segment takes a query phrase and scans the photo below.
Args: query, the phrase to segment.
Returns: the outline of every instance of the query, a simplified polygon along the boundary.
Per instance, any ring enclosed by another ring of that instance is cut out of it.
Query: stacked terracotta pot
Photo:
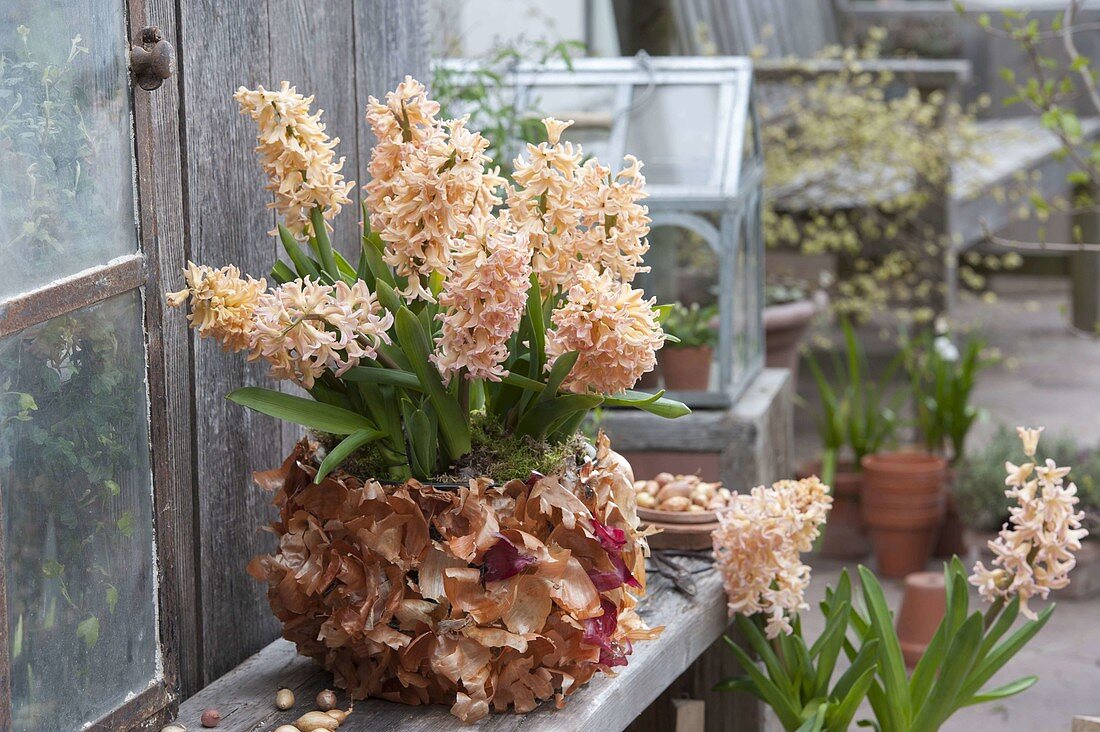
[[[910,573],[924,570],[932,552],[946,509],[946,461],[942,458],[921,452],[893,452],[863,457],[864,479],[861,500],[862,514],[875,550],[878,572],[884,576],[902,577]]]

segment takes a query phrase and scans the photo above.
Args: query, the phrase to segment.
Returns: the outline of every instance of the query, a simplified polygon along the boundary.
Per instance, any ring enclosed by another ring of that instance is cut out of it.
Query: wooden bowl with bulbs
[[[702,549],[711,547],[711,533],[718,525],[716,512],[726,507],[731,499],[731,492],[719,482],[704,481],[697,475],[679,475],[663,472],[649,480],[635,480],[638,516],[645,524],[660,528],[662,532],[649,536],[649,547],[656,549]]]

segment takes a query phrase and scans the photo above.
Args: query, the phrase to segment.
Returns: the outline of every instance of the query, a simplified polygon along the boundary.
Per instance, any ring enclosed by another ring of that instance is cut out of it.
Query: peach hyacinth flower
[[[582,202],[582,220],[587,228],[578,248],[581,257],[601,270],[611,269],[621,281],[631,282],[637,273],[650,271],[649,267],[642,266],[643,257],[650,247],[646,239],[649,232],[648,208],[638,203],[648,195],[645,191],[645,179],[641,172],[642,163],[631,154],[624,158],[625,167],[613,176],[610,169],[591,160],[587,161],[583,170],[583,177],[594,179],[581,189],[594,191],[592,196]]]
[[[354,180],[345,182],[341,171],[345,158],[336,159],[334,149],[340,138],[330,140],[321,121],[322,112],[309,113],[314,96],[304,97],[284,80],[278,91],[270,91],[259,85],[254,91],[241,86],[233,97],[239,102],[241,114],[250,116],[258,126],[256,151],[269,180],[266,189],[273,193],[275,199],[270,205],[282,217],[287,228],[299,239],[306,239],[311,231],[310,212],[320,206],[326,221],[335,217],[344,205],[350,203],[349,195],[355,186]]]
[[[255,311],[250,360],[263,359],[270,363],[273,378],[291,380],[308,389],[328,368],[338,376],[359,363],[361,358],[374,358],[379,343],[391,341],[386,331],[393,325],[393,315],[384,311],[361,280],[350,286],[342,281],[331,287],[306,279],[287,282],[262,297]]]
[[[730,612],[749,616],[759,613],[767,615],[766,634],[769,638],[791,633],[790,615],[809,606],[804,602],[804,594],[810,580],[810,568],[801,562],[800,554],[811,550],[833,502],[828,489],[816,476],[798,481],[788,480],[776,482],[769,488],[758,486],[746,494],[736,494],[728,509],[718,512],[719,526],[712,534],[715,559],[724,581]]]
[[[438,104],[427,99],[424,87],[410,77],[386,96],[385,105],[372,97],[366,115],[379,144],[373,149],[369,169],[372,179],[365,187],[371,225],[387,245],[382,259],[409,281],[403,295],[413,299],[435,300],[423,282],[434,273],[446,273],[450,266],[452,240],[474,232],[475,222],[490,215],[502,199],[496,192],[505,184],[497,169],[485,169],[491,161],[485,153],[489,144],[485,138],[466,127],[467,119],[437,122]]]
[[[433,360],[448,384],[452,374],[466,368],[466,378],[499,381],[508,373],[500,366],[509,356],[509,341],[518,328],[525,309],[531,271],[531,246],[526,236],[507,231],[496,218],[484,217],[476,222],[474,233],[454,242],[455,251],[449,276],[444,283],[438,302],[446,309],[436,317],[443,322]]]
[[[665,336],[658,322],[654,298],[644,299],[643,292],[617,280],[611,269],[599,274],[592,265],[585,265],[576,273],[575,282],[568,290],[566,300],[551,315],[552,328],[547,332],[546,347],[549,368],[562,355],[571,351],[579,352],[578,360],[563,385],[566,390],[578,393],[592,392],[612,395],[632,388],[643,374],[653,369],[656,363],[656,352],[664,344]]]
[[[623,170],[613,176],[610,168],[592,160],[581,163],[583,155],[580,147],[560,140],[561,134],[573,123],[547,118],[542,120],[547,132],[547,142],[527,145],[525,155],[515,159],[513,177],[517,187],[508,190],[507,205],[518,229],[530,235],[534,251],[533,266],[545,290],[565,288],[574,281],[577,271],[587,263],[599,271],[612,270],[620,281],[630,282],[638,272],[649,271],[640,264],[649,247],[645,238],[649,231],[648,209],[638,202],[646,196],[640,162],[632,156],[626,156]]]
[[[1019,466],[1006,462],[1006,496],[1017,501],[1010,511],[1009,521],[996,538],[988,543],[995,557],[988,568],[980,561],[975,566],[970,580],[987,602],[1004,601],[1018,595],[1022,614],[1036,620],[1037,614],[1027,606],[1032,597],[1047,598],[1050,592],[1069,585],[1069,573],[1075,566],[1074,552],[1081,550],[1081,542],[1089,533],[1080,526],[1085,513],[1074,510],[1079,501],[1074,483],[1064,484],[1071,468],[1058,466],[1048,458],[1041,467],[1029,462]],[[1034,459],[1041,429],[1017,428],[1026,456]]]
[[[580,191],[578,186],[592,183],[580,177],[582,153],[580,148],[560,140],[561,135],[573,122],[546,118],[542,122],[547,132],[548,141],[537,145],[528,143],[526,147],[526,157],[518,157],[513,163],[515,187],[508,190],[507,199],[508,210],[516,227],[530,237],[534,252],[533,267],[544,290],[555,290],[572,282],[574,273],[580,265],[577,254],[581,208],[577,200],[594,195],[594,191]]]
[[[248,348],[252,331],[252,315],[267,286],[265,279],[255,280],[250,276],[243,280],[237,266],[228,266],[218,269],[189,262],[183,274],[187,286],[183,290],[166,294],[167,303],[174,308],[190,302],[189,324],[203,337],[212,337],[219,341],[225,350],[235,352]]]

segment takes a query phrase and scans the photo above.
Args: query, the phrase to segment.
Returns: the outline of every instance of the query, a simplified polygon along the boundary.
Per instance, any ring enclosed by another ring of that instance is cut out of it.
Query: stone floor
[[[1010,277],[994,284],[999,296],[998,303],[966,302],[959,308],[959,321],[978,328],[992,346],[1001,349],[1005,358],[1003,364],[981,374],[974,400],[988,412],[972,433],[972,440],[979,443],[999,424],[1045,426],[1050,432],[1070,431],[1082,445],[1100,445],[1100,340],[1077,335],[1067,327],[1068,281],[1053,277]],[[1058,610],[1038,637],[1012,660],[995,682],[1005,683],[1021,676],[1038,675],[1041,681],[1025,693],[1002,702],[963,710],[944,727],[945,731],[973,732],[997,729],[1037,732],[1066,732],[1075,714],[1100,715],[1100,597],[1089,600],[1060,600]],[[814,608],[825,587],[837,578],[841,565],[819,561],[815,567],[811,604]],[[811,456],[817,447],[811,419],[796,419],[796,452],[803,458]],[[800,379],[800,394],[809,401],[817,398],[805,372]],[[892,604],[900,600],[900,583],[892,582],[885,586]],[[805,622],[817,630],[821,613],[811,612]]]

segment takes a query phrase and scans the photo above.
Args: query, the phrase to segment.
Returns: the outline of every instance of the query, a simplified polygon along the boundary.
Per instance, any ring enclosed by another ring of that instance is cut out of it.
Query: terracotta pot
[[[704,391],[708,389],[712,361],[713,349],[709,346],[684,347],[664,347],[659,353],[662,374],[664,379],[665,388],[671,391]]]
[[[945,582],[942,573],[920,571],[907,575],[904,582],[905,588],[897,623],[897,633],[906,665],[912,668],[917,664],[934,635],[937,628],[946,613],[946,601]]]
[[[909,495],[942,493],[945,489],[946,471],[947,465],[944,459],[926,452],[908,451],[899,451],[865,456],[862,461],[865,475],[866,490],[881,494],[892,493]]]
[[[945,513],[946,501],[944,482],[946,461],[926,453],[910,452],[896,452],[863,457],[864,485],[861,500],[862,514],[871,536],[879,572],[885,576],[900,577],[924,569],[929,559]]]
[[[770,367],[778,367],[790,369],[792,376],[792,382],[797,383],[799,348],[802,339],[817,311],[815,304],[810,299],[765,307],[763,313],[765,333],[766,365]]]
[[[840,462],[832,486],[833,503],[825,526],[820,551],[822,557],[840,559],[856,559],[866,557],[870,552],[870,545],[860,511],[859,503],[863,477],[851,462]],[[796,474],[799,479],[821,474],[822,466],[820,460],[805,464]]]
[[[910,573],[923,570],[928,562],[944,512],[944,502],[941,496],[940,501],[929,504],[877,504],[865,501],[862,506],[864,521],[867,526],[875,552],[877,568],[880,574],[891,577],[902,577]]]

